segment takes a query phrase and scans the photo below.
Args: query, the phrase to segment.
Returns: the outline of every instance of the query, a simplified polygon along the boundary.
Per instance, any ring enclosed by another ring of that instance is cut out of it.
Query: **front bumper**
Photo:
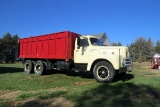
[[[131,60],[131,58],[127,58],[125,59],[124,59],[122,63],[122,67],[120,67],[119,71],[120,73],[127,72],[131,72],[133,68],[132,58]]]

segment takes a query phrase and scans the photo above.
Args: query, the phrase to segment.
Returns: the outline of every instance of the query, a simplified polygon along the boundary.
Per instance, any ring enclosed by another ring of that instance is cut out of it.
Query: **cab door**
[[[74,62],[77,63],[88,63],[89,53],[89,43],[88,38],[85,37],[81,38],[83,37],[77,39],[77,47],[75,47],[74,54]]]

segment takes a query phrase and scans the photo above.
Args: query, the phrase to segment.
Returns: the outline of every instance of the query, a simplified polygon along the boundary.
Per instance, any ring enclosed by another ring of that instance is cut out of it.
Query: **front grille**
[[[125,66],[129,66],[132,65],[132,59],[128,58],[124,60],[124,62]]]

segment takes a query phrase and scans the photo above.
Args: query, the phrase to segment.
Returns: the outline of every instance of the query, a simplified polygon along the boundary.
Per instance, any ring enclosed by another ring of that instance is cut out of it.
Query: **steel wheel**
[[[26,72],[27,70],[27,73],[30,69],[30,67],[29,63],[25,63],[25,67],[24,68]]]
[[[40,69],[42,69],[40,64],[38,62],[35,66],[35,70],[36,68],[35,72],[38,73],[42,70]]]
[[[25,72],[29,74],[33,72],[33,64],[31,60],[26,60],[23,65],[24,72]]]
[[[95,65],[93,69],[94,78],[99,82],[111,82],[113,79],[115,75],[115,71],[112,65],[108,62],[104,61],[101,61],[96,64]]]
[[[37,61],[36,62],[34,67],[34,71],[36,75],[42,75],[43,74],[45,70],[45,66],[43,62],[44,61],[39,60]]]
[[[108,68],[104,66],[100,66],[97,70],[97,75],[100,79],[104,80],[108,78],[109,76],[109,72]]]

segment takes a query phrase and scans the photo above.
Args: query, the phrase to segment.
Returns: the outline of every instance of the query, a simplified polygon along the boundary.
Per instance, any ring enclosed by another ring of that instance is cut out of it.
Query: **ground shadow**
[[[10,73],[23,72],[23,69],[22,68],[10,67],[0,67],[0,74]]]
[[[89,72],[89,73],[81,71],[78,72],[74,70],[46,70],[48,71],[44,74],[47,75],[58,74],[62,74],[75,77],[77,76],[83,78],[85,78],[88,79],[86,78],[90,79],[94,78],[92,74],[92,73]]]
[[[83,78],[90,79],[94,79],[94,77],[92,73],[93,72],[85,72],[81,71],[77,72],[74,70],[67,70],[69,71],[63,70],[56,70],[52,71],[54,70],[49,70],[47,74],[46,72],[46,75],[59,74],[65,74],[66,75],[75,77],[76,76]],[[122,82],[130,80],[134,78],[134,75],[132,74],[126,73],[128,74],[119,74],[115,75],[115,77],[113,81],[113,82],[124,81]]]
[[[121,83],[116,85],[108,84],[102,84],[98,87],[91,90],[85,92],[75,100],[76,104],[76,107],[138,107],[159,107],[160,105],[159,98],[160,100],[160,91],[149,86],[145,85],[137,85],[130,83]]]
[[[58,92],[54,92],[45,96],[40,96],[36,99],[30,100],[32,101],[27,101],[27,102],[21,105],[16,106],[18,107],[70,107],[70,104],[67,102],[70,102],[66,99],[62,97],[59,96],[63,96],[67,94],[67,92],[65,91],[60,91]]]
[[[49,95],[44,97],[39,97],[36,101],[35,99],[24,104],[19,106],[20,107],[30,107],[34,105],[36,107],[50,106],[53,107],[60,107],[56,105],[57,106],[51,105],[55,103],[53,99],[52,102],[48,102],[49,99],[63,97],[68,100],[73,102],[74,103],[74,107],[159,107],[160,105],[159,98],[160,100],[160,93],[159,89],[156,89],[150,86],[146,85],[136,85],[132,83],[119,83],[117,84],[101,84],[95,88],[85,91],[80,94],[73,94],[71,96],[70,92],[61,92],[57,94]]]
[[[77,76],[78,76],[82,78],[91,79],[93,79],[94,78],[92,73],[90,72],[79,71],[79,72],[72,70],[74,71],[67,71],[66,75],[67,74],[69,76],[74,76],[72,77]]]
[[[123,81],[122,82],[128,81],[134,78],[134,75],[132,74],[126,73],[128,74],[117,74],[114,79],[113,82]]]

